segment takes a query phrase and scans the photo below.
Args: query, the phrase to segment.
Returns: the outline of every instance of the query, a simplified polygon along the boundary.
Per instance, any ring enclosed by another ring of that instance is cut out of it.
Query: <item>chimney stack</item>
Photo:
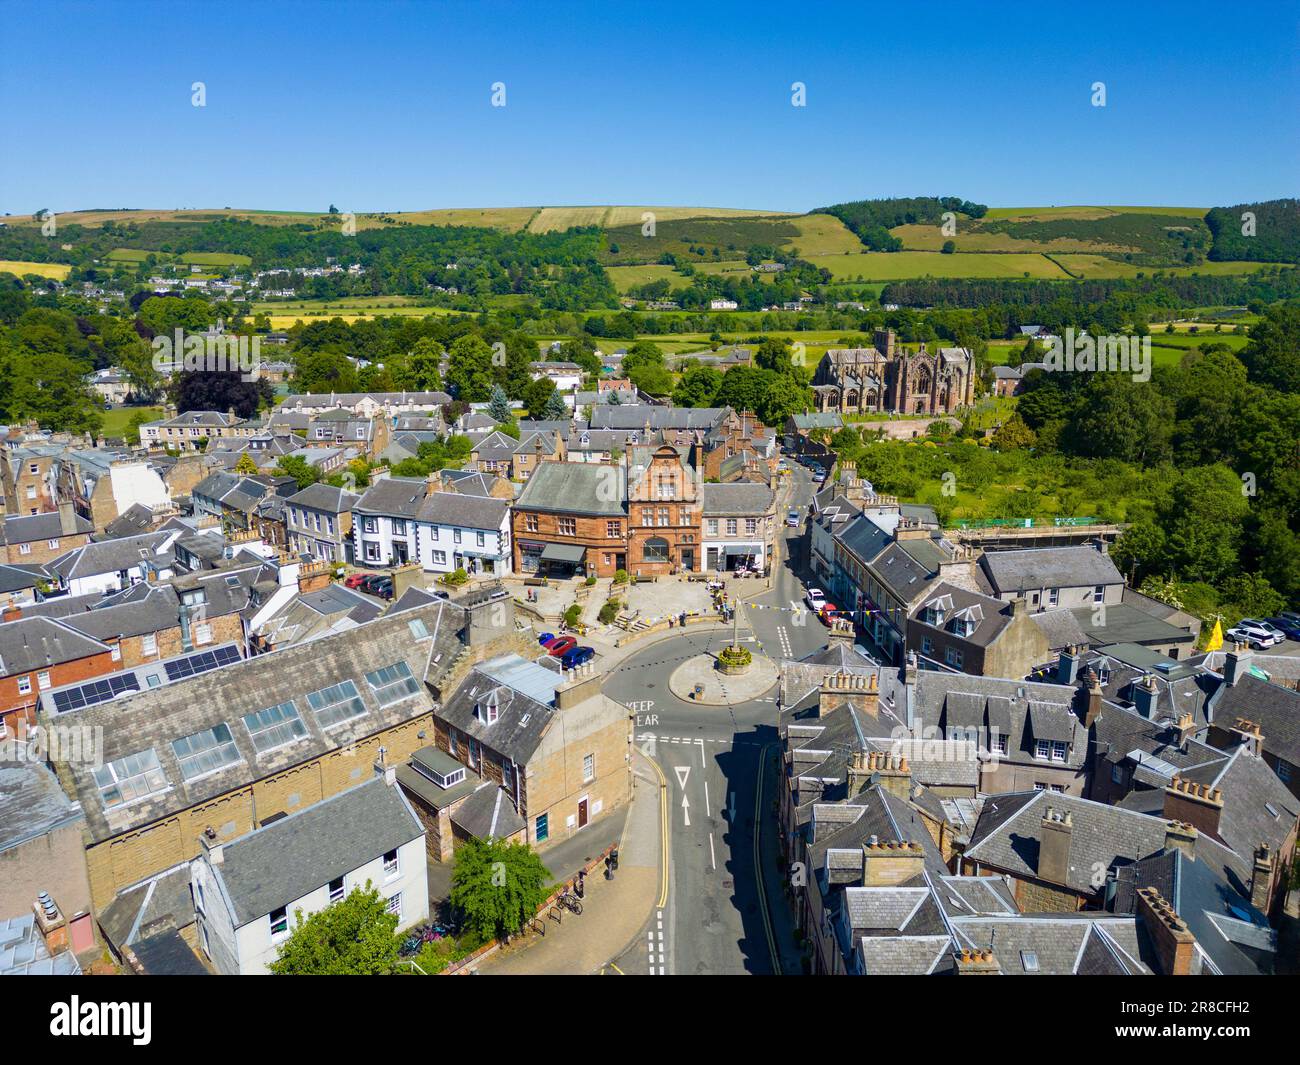
[[[992,950],[970,950],[964,949],[955,955],[957,975],[1000,975],[1000,966],[995,955]]]
[[[1195,718],[1191,711],[1185,711],[1175,724],[1178,734],[1178,746],[1181,751],[1186,752],[1190,741],[1197,730]]]
[[[878,785],[898,798],[907,801],[911,799],[911,772],[907,757],[898,753],[879,753],[872,756],[875,760],[871,766],[873,778]]]
[[[1171,850],[1176,849],[1182,851],[1187,858],[1195,861],[1195,853],[1196,841],[1199,834],[1196,828],[1184,822],[1176,821],[1169,821],[1166,827],[1165,842],[1165,850]]]
[[[1255,850],[1250,887],[1250,903],[1263,914],[1268,915],[1271,907],[1271,890],[1274,865],[1269,846],[1262,844]]]
[[[1061,886],[1068,882],[1070,865],[1069,859],[1072,834],[1072,815],[1067,811],[1058,811],[1049,806],[1041,822],[1041,833],[1037,871],[1038,878]]]
[[[1084,720],[1084,728],[1091,728],[1099,718],[1103,708],[1103,692],[1099,677],[1093,667],[1089,666],[1084,671],[1081,689],[1084,695],[1086,709]]]
[[[1249,672],[1253,656],[1246,644],[1235,643],[1233,650],[1226,652],[1223,670],[1224,681],[1229,688],[1235,686],[1241,678]]]
[[[1194,937],[1183,921],[1155,887],[1146,887],[1138,890],[1136,912],[1142,920],[1158,958],[1162,975],[1191,975],[1196,954]]]
[[[1148,720],[1154,720],[1158,695],[1156,678],[1151,674],[1147,674],[1133,683],[1133,696],[1136,710],[1139,715]]]
[[[824,717],[845,705],[849,705],[873,718],[878,717],[879,703],[878,674],[828,673],[823,679],[819,690],[818,717]]]
[[[863,847],[863,887],[886,887],[899,885],[922,875],[924,867],[924,852],[919,842],[881,841],[873,836]]]
[[[1192,825],[1201,832],[1220,840],[1219,828],[1224,802],[1223,793],[1217,788],[1185,780],[1176,775],[1166,787],[1163,815],[1166,819],[1182,821]]]
[[[61,953],[69,949],[69,931],[67,922],[58,906],[47,891],[41,891],[33,905],[36,925],[42,936],[48,951],[52,955]]]
[[[1237,740],[1239,744],[1247,748],[1250,753],[1256,756],[1261,756],[1263,741],[1262,730],[1258,724],[1243,718],[1238,718],[1230,731]]]
[[[1056,683],[1064,685],[1074,685],[1078,678],[1083,648],[1076,645],[1069,645],[1062,650],[1058,659]],[[1023,598],[1020,601],[1023,607]]]

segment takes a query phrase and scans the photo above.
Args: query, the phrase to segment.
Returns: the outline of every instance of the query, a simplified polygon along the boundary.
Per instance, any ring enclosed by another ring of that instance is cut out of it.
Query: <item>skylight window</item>
[[[241,757],[235,745],[228,725],[221,723],[212,728],[172,742],[173,750],[180,764],[183,778],[190,781],[220,770],[241,761]]]
[[[1036,952],[1030,951],[1021,951],[1021,959],[1023,968],[1025,972],[1038,972],[1040,968],[1038,956]]]
[[[306,727],[293,701],[288,701],[244,716],[243,720],[248,730],[255,749],[260,755],[307,736]]]
[[[168,782],[154,750],[150,749],[109,762],[92,771],[105,808],[134,801],[167,790]]]
[[[349,679],[337,684],[311,693],[307,696],[309,705],[315,714],[323,729],[331,729],[365,714],[366,708],[353,681]]]
[[[376,671],[366,674],[366,679],[381,706],[387,706],[416,694],[420,691],[420,686],[413,676],[406,661],[399,661]]]

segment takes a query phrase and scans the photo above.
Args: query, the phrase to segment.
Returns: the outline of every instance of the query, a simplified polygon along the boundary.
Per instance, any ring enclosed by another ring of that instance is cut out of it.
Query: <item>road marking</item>
[[[690,772],[691,767],[687,766],[675,766],[674,769],[678,782],[680,788],[684,789]]]
[[[714,843],[714,838],[711,832],[709,836],[710,849],[711,865],[712,869],[716,871],[717,867]]]
[[[697,740],[700,750],[701,764],[702,768],[707,768],[707,763],[705,757],[704,741],[701,737]]]
[[[707,780],[704,781],[704,795],[706,811],[706,817],[711,817],[711,807],[709,795],[709,789]]]
[[[681,806],[684,818],[684,827],[690,827],[689,806],[688,798],[684,792],[682,796]]]

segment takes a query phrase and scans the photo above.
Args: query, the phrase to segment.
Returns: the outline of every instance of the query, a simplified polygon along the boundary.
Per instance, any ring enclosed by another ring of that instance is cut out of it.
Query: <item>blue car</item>
[[[566,670],[570,670],[591,660],[595,655],[595,650],[589,646],[577,646],[564,653],[561,658],[562,667]]]
[[[1283,632],[1288,639],[1300,641],[1300,620],[1295,620],[1285,615],[1263,619],[1270,625]]]
[[[538,641],[539,645],[544,645],[549,641],[555,639],[555,634],[548,632],[543,632],[538,637]]]

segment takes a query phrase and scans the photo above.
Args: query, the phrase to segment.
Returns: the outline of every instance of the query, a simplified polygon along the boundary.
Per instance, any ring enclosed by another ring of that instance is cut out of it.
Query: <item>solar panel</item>
[[[231,664],[240,660],[237,648],[231,644],[206,651],[200,652],[162,663],[170,681],[174,681],[199,674]]]
[[[111,700],[124,693],[141,690],[135,673],[122,673],[95,680],[79,686],[53,692],[51,696],[57,715]]]

